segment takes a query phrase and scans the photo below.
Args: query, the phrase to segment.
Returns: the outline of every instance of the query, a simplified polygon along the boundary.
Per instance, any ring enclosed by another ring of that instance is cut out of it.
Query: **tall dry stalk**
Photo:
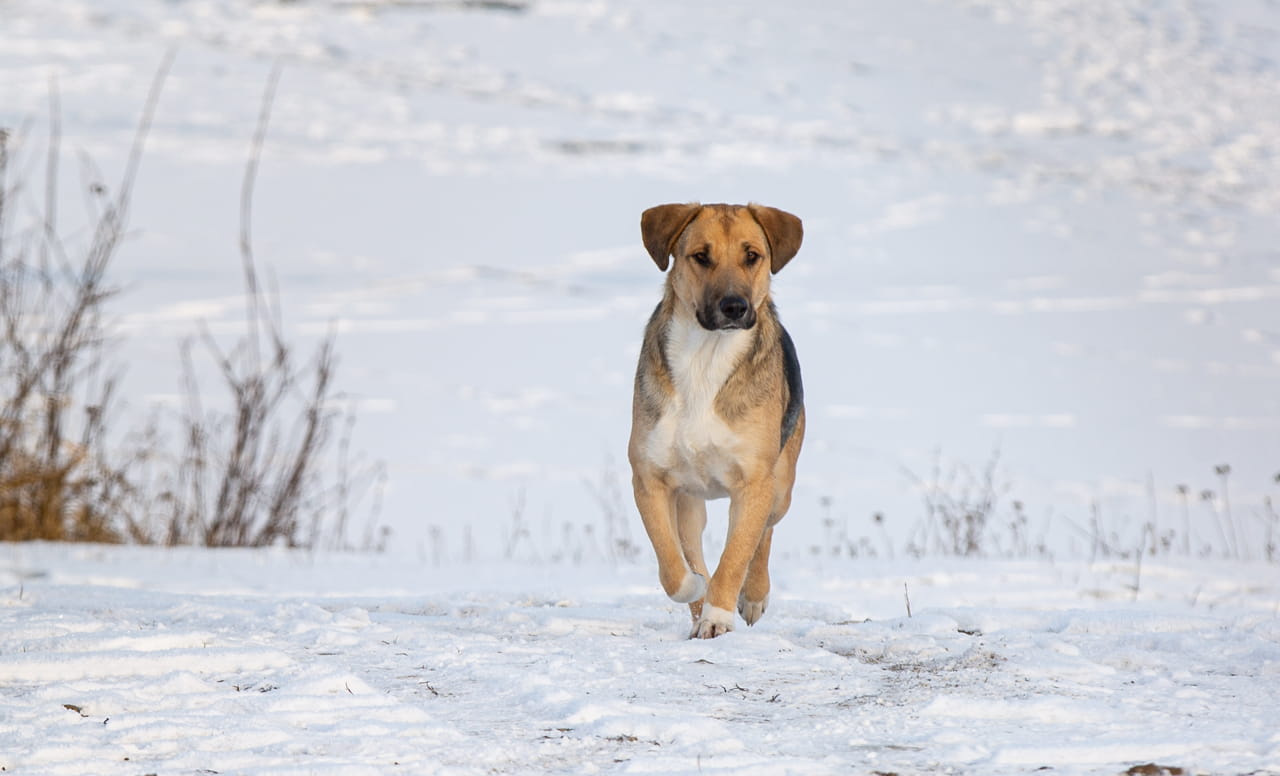
[[[226,414],[204,410],[190,342],[183,349],[184,381],[188,407],[182,421],[183,451],[165,539],[168,543],[196,542],[211,546],[260,546],[274,544],[312,547],[321,542],[341,543],[348,514],[350,494],[349,472],[340,472],[338,485],[328,489],[322,480],[321,464],[333,438],[338,413],[333,388],[335,353],[333,335],[324,338],[308,362],[301,366],[284,335],[277,299],[263,290],[254,254],[252,235],[252,203],[257,174],[281,70],[277,64],[268,78],[241,188],[239,245],[245,295],[245,335],[228,351],[205,328],[199,340],[217,368],[231,403]],[[340,442],[339,456],[347,461],[346,442]]]

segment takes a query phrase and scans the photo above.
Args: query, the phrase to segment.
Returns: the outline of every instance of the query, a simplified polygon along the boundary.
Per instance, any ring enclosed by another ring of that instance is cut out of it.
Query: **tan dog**
[[[636,377],[629,453],[636,502],[657,557],[661,584],[671,600],[689,604],[694,623],[691,637],[712,638],[733,629],[735,607],[749,626],[757,622],[766,609],[770,587],[768,564],[773,527],[788,511],[805,422],[799,366],[790,337],[780,323],[770,296],[770,277],[797,254],[802,240],[802,221],[787,212],[757,205],[704,205],[666,204],[646,210],[641,217],[642,242],[660,269],[665,271],[674,257],[662,300],[647,325]],[[715,574],[709,575],[703,555],[702,534],[706,521],[705,500],[730,497],[728,537]]]

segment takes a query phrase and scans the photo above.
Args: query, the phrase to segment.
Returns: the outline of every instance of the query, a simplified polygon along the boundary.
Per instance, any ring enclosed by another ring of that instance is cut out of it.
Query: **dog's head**
[[[753,204],[742,206],[736,205],[662,204],[644,211],[640,222],[644,245],[659,268],[667,271],[672,256],[675,261],[668,280],[679,303],[692,311],[700,325],[708,330],[749,329],[756,323],[757,311],[768,300],[770,275],[781,270],[798,252],[803,237],[802,223],[795,215],[773,208]]]

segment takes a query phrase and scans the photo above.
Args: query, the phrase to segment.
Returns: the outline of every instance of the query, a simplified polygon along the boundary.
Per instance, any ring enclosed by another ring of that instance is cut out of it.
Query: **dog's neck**
[[[751,349],[758,334],[757,329],[706,330],[692,316],[676,315],[671,318],[666,332],[664,351],[675,389],[686,407],[708,407],[733,372]]]

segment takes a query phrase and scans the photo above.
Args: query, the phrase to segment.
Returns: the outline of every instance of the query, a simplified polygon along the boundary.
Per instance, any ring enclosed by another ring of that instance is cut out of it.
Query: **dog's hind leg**
[[[658,561],[660,581],[666,594],[674,601],[681,603],[690,603],[702,599],[707,589],[707,576],[690,568],[677,535],[676,519],[676,494],[656,479],[647,479],[637,475],[633,479],[634,493],[637,506]]]
[[[738,599],[738,612],[749,626],[755,624],[762,616],[767,608],[770,589],[770,580],[768,567],[773,528],[769,527],[765,531],[750,563],[745,581]]]
[[[706,579],[710,577],[704,557],[702,536],[707,520],[706,505],[703,499],[685,494],[679,494],[676,499],[677,523],[679,538],[684,557],[692,570]],[[703,603],[700,598],[689,603],[692,620],[697,623],[701,615]]]

